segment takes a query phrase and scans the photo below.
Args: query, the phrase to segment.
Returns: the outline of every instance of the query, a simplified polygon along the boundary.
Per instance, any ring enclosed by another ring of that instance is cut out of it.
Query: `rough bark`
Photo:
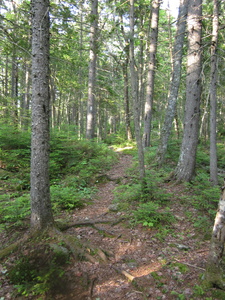
[[[147,74],[146,97],[144,115],[144,125],[143,142],[143,146],[145,147],[149,147],[150,145],[151,121],[152,117],[154,86],[155,67],[156,63],[157,44],[158,36],[158,29],[159,11],[161,0],[154,0],[152,4],[152,8],[151,29],[150,40],[149,53],[148,74]]]
[[[54,224],[50,199],[49,176],[49,102],[50,98],[49,91],[49,0],[33,0],[31,5],[32,21],[32,129],[31,152],[31,227],[35,230],[41,230]]]
[[[219,10],[218,1],[214,0],[213,24],[212,34],[211,49],[211,60],[210,83],[210,87],[209,91],[210,99],[210,180],[214,185],[218,185],[218,178],[217,157],[217,150],[216,141],[217,133],[216,135],[217,128],[216,124],[217,108],[217,62],[217,48],[218,40],[219,18]]]
[[[223,289],[225,289],[225,283],[222,276],[223,274],[221,266],[224,249],[225,237],[225,186],[222,187],[222,192],[218,207],[218,209],[215,220],[212,235],[209,253],[206,269],[206,281],[210,286],[214,286]]]
[[[168,145],[168,141],[171,134],[172,124],[176,114],[176,106],[180,83],[182,63],[183,53],[183,47],[186,28],[187,13],[188,5],[189,0],[180,0],[180,4],[177,25],[177,29],[174,44],[172,58],[172,73],[171,77],[170,88],[168,98],[168,104],[167,108],[163,127],[161,132],[161,136],[160,143],[158,148],[157,159],[158,163],[160,166],[163,164]]]
[[[137,94],[138,89],[137,84],[138,86],[137,72],[135,69],[134,48],[134,0],[130,0],[130,45],[129,49],[130,65],[131,88],[131,92],[133,103],[133,111],[135,130],[135,135],[138,151],[139,171],[139,175],[142,182],[144,182],[145,173],[144,158],[144,153],[141,136],[140,129],[139,118],[140,120],[140,115],[138,99],[138,92]]]
[[[187,23],[188,25],[188,45],[187,64],[186,87],[186,100],[185,107],[184,130],[179,160],[175,172],[175,178],[179,181],[191,181],[195,173],[195,168],[196,156],[199,132],[200,105],[201,93],[201,50],[202,20],[202,0],[192,0],[189,2]]]
[[[127,139],[130,140],[132,139],[132,135],[130,121],[130,117],[129,92],[129,88],[128,71],[128,65],[129,61],[128,57],[127,57],[124,62],[122,66],[123,71],[124,85],[124,100],[125,114],[126,132]],[[129,54],[129,49],[128,51],[128,56]]]
[[[90,56],[89,69],[88,90],[87,112],[87,116],[86,137],[87,139],[91,139],[94,138],[95,126],[95,94],[96,74],[97,52],[97,42],[98,20],[98,0],[93,0],[91,1],[92,5],[91,16],[92,20],[90,36]]]

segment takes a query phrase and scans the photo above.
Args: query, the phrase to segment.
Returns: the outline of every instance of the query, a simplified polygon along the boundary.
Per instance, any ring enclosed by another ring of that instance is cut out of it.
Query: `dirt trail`
[[[156,229],[146,229],[141,226],[129,227],[129,220],[123,220],[124,213],[111,210],[114,196],[113,191],[118,182],[127,182],[126,169],[132,164],[132,156],[122,154],[119,161],[107,174],[108,181],[99,185],[99,190],[92,204],[73,215],[73,222],[91,222],[90,226],[83,226],[69,229],[68,233],[77,236],[83,244],[90,245],[90,256],[93,260],[92,262],[82,261],[70,266],[71,272],[76,275],[72,280],[73,286],[70,294],[66,296],[59,296],[55,299],[70,299],[83,300],[87,299],[100,300],[120,300],[124,299],[131,300],[158,299],[178,299],[178,295],[184,295],[185,299],[190,299],[195,296],[194,288],[198,283],[199,275],[204,272],[204,266],[208,249],[208,242],[202,242],[196,237],[192,226],[185,218],[184,212],[177,204],[177,199],[174,203],[174,213],[177,217],[177,222],[172,230],[168,231],[164,237],[162,235],[156,236]],[[82,278],[78,285],[75,278]],[[206,299],[196,295],[195,299]],[[84,287],[79,286],[81,281]]]

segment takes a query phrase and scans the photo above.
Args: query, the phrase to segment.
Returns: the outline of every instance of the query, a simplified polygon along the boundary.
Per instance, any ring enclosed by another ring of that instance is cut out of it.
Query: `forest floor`
[[[130,181],[125,171],[132,165],[132,156],[121,154],[119,160],[106,174],[108,180],[98,184],[98,190],[91,204],[73,212],[70,216],[73,222],[86,224],[81,226],[68,228],[66,234],[78,237],[81,243],[86,245],[90,252],[89,260],[72,260],[66,269],[67,277],[66,289],[61,288],[62,293],[40,298],[12,297],[11,291],[12,287],[9,282],[4,282],[0,294],[0,299],[4,300],[11,299],[47,299],[64,300],[68,299],[83,300],[120,300],[125,299],[129,300],[160,299],[221,299],[211,295],[212,291],[206,292],[200,283],[204,272],[209,246],[209,241],[203,240],[196,231],[193,224],[187,216],[187,212],[192,215],[193,220],[198,219],[198,212],[193,208],[180,204],[179,199],[183,192],[183,186],[166,183],[162,187],[175,195],[172,201],[172,206],[171,210],[176,218],[176,222],[172,225],[170,230],[162,232],[156,229],[147,228],[140,225],[131,226],[126,212],[118,211],[113,203],[114,195],[113,190],[120,184],[125,184]],[[0,275],[1,280],[4,276]]]

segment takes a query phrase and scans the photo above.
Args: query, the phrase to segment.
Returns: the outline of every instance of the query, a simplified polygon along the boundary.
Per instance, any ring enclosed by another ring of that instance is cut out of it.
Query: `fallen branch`
[[[64,231],[73,227],[89,226],[93,227],[96,224],[106,224],[111,222],[111,220],[97,220],[95,221],[89,220],[85,221],[82,221],[69,224],[62,224],[58,223],[57,225],[58,225],[60,230]]]
[[[177,261],[177,262],[191,267],[199,269],[205,271],[205,269],[194,265],[192,265],[188,263],[179,261],[180,260],[176,259],[174,260]]]
[[[124,270],[121,270],[114,266],[111,267],[120,274],[124,275],[127,279],[128,277],[128,280],[132,282],[135,278],[135,277]]]

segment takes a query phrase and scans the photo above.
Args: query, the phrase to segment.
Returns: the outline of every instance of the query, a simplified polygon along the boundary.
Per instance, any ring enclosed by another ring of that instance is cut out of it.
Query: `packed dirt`
[[[90,255],[86,254],[85,260],[75,259],[66,267],[67,281],[65,285],[62,281],[61,292],[54,295],[46,295],[46,297],[36,299],[82,300],[120,300],[125,299],[129,300],[160,299],[223,299],[215,297],[211,298],[211,290],[207,295],[201,285],[201,280],[204,274],[209,245],[209,241],[205,241],[195,230],[193,224],[186,218],[187,212],[187,207],[179,204],[179,196],[183,193],[182,185],[173,185],[168,183],[164,185],[168,192],[175,192],[176,196],[173,200],[172,210],[177,222],[164,235],[155,229],[147,228],[140,225],[131,226],[127,213],[117,210],[116,204],[113,203],[114,195],[113,191],[118,184],[130,182],[126,172],[132,163],[132,156],[121,154],[119,161],[105,176],[106,180],[98,185],[98,190],[91,204],[82,209],[74,211],[71,218],[74,223],[80,223],[80,226],[70,227],[66,232],[72,236],[76,236],[85,247],[90,250]],[[0,294],[0,300],[15,299],[35,299],[23,296],[13,298],[12,293],[12,286],[0,276],[3,281]],[[198,217],[197,211],[190,207],[188,211],[193,215],[193,219]]]

